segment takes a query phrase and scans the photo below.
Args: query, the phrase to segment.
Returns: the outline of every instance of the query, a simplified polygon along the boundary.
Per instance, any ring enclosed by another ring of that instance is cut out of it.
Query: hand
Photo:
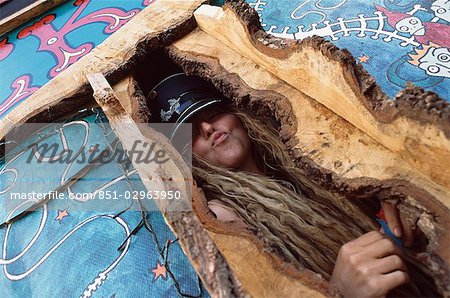
[[[406,267],[400,256],[402,253],[399,249],[393,242],[377,231],[373,231],[365,234],[354,240],[343,245],[340,250],[337,259],[330,281],[336,287],[344,297],[384,297],[390,290],[408,282],[409,278]]]
[[[385,217],[389,227],[393,234],[399,238],[402,238],[404,246],[408,247],[412,246],[414,239],[414,233],[412,227],[408,223],[405,218],[400,215],[396,207],[390,204],[386,203],[382,203],[382,209],[383,207]]]

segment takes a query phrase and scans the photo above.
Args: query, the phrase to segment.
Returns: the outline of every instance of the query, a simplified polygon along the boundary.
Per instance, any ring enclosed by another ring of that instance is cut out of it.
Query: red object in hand
[[[387,221],[384,213],[384,209],[382,207],[380,210],[376,215],[377,217],[385,221]]]

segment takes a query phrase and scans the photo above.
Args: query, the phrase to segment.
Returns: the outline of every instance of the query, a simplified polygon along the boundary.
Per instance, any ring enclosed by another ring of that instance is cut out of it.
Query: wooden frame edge
[[[11,15],[0,20],[0,36],[6,35],[7,33],[21,25],[25,22],[61,4],[69,0],[39,0],[25,7]]]

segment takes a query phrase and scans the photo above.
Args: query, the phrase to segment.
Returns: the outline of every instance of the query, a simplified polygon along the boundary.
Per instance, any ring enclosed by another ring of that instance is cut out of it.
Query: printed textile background
[[[333,42],[340,48],[347,48],[353,55],[376,80],[383,90],[388,96],[393,97],[410,82],[416,85],[435,92],[445,99],[449,101],[450,83],[450,1],[446,0],[305,0],[297,1],[285,0],[246,0],[259,13],[264,29],[276,36],[299,40],[312,35],[319,35]]]
[[[1,297],[144,297],[150,295],[160,297],[208,297],[207,293],[175,237],[158,211],[148,211],[141,214],[137,201],[130,198],[146,190],[137,173],[128,161],[114,161],[96,166],[83,174],[82,179],[64,189],[58,191],[63,199],[52,199],[30,214],[0,230],[0,244],[2,248],[0,281]],[[81,170],[87,166],[87,157],[82,163],[82,154],[89,158],[94,151],[100,152],[105,149],[115,150],[116,138],[107,122],[106,116],[98,109],[85,109],[63,123],[49,125],[28,139],[14,150],[8,150],[5,161],[0,167],[0,221],[3,222],[26,208],[33,202],[30,197],[33,193],[53,195],[58,187],[65,184]],[[44,152],[43,143],[59,145],[55,156],[51,150]],[[145,226],[138,228],[144,216]],[[88,198],[97,198],[96,204]]]

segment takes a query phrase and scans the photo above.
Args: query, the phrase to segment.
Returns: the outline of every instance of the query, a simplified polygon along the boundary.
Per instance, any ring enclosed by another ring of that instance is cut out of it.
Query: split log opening
[[[286,83],[279,81],[273,82],[264,77],[264,82],[270,81],[265,88],[251,88],[248,79],[243,80],[244,74],[230,71],[214,57],[199,53],[182,51],[180,44],[161,50],[150,49],[144,61],[140,61],[134,70],[135,76],[143,95],[147,95],[151,88],[162,78],[174,72],[183,71],[200,76],[214,84],[217,89],[227,97],[233,100],[237,106],[246,109],[256,116],[265,117],[279,131],[280,136],[298,167],[303,169],[307,177],[316,184],[319,191],[329,191],[356,204],[372,220],[379,209],[380,201],[389,201],[393,203],[413,221],[426,236],[414,249],[418,267],[425,267],[436,284],[438,293],[445,296],[449,294],[448,237],[446,230],[450,225],[450,219],[446,208],[428,192],[404,180],[386,180],[363,177],[350,179],[343,175],[337,174],[314,159],[314,154],[309,154],[317,148],[313,145],[308,151],[310,135],[298,135],[299,126],[306,122],[310,127],[309,133],[322,134],[319,128],[315,129],[312,123],[319,125],[322,120],[330,118],[333,113],[323,107],[315,107],[318,112],[315,122],[298,117],[289,96],[299,96],[285,88]],[[58,105],[52,106],[31,118],[28,122],[37,122],[54,121],[75,108],[85,107],[92,102],[84,87],[76,97],[67,98]],[[291,271],[284,264],[280,273],[300,280],[310,288],[323,292],[324,284],[313,275]],[[226,226],[208,219],[206,213],[197,214],[208,229],[224,234],[240,236],[235,241],[244,241],[239,231],[230,231]],[[151,107],[152,103],[139,101],[131,113],[143,122],[151,119],[149,111],[142,111],[147,106]],[[254,65],[250,69],[253,74],[261,76],[262,69]],[[356,128],[348,129],[347,133],[362,134]],[[113,79],[119,82],[122,73]],[[269,256],[269,262],[274,262],[275,257]],[[287,90],[285,94],[273,90]],[[342,155],[349,155],[342,147]],[[214,241],[219,242],[222,240],[216,237]],[[240,60],[235,67],[239,68]],[[258,241],[253,237],[250,241]],[[328,147],[322,144],[318,147]],[[372,153],[368,150],[368,157]],[[223,246],[228,245],[222,241]],[[433,288],[431,293],[436,293]],[[244,263],[239,265],[245,267]]]
[[[410,264],[410,270],[417,272],[412,274],[413,278],[420,279],[422,288],[427,295],[446,295],[447,291],[448,267],[445,261],[436,252],[439,248],[440,235],[444,232],[442,228],[448,221],[448,216],[431,195],[409,182],[395,179],[383,180],[366,177],[362,177],[349,179],[319,165],[302,150],[298,149],[298,144],[303,142],[301,135],[296,134],[299,124],[303,119],[297,119],[290,101],[282,94],[269,90],[260,90],[252,88],[235,73],[228,72],[215,60],[196,53],[189,53],[178,51],[175,47],[171,46],[165,49],[150,53],[144,62],[139,65],[135,72],[135,76],[144,94],[148,94],[153,86],[163,78],[171,74],[182,71],[199,76],[210,82],[226,97],[230,98],[236,106],[254,116],[262,118],[279,132],[280,137],[285,145],[297,167],[301,168],[312,189],[307,187],[300,190],[311,198],[321,193],[328,193],[342,200],[348,200],[362,210],[365,216],[354,220],[373,221],[380,208],[380,202],[385,201],[393,204],[412,221],[421,232],[421,235],[409,252],[416,257]],[[196,213],[207,228],[216,232],[231,235],[243,236],[244,232],[230,229],[229,225],[224,225],[211,218],[206,208],[199,207],[197,203]],[[154,115],[155,103],[150,100],[146,103]],[[284,274],[299,276],[285,269]],[[421,202],[428,202],[426,207]],[[258,240],[247,235],[254,241]],[[271,249],[266,247],[259,247],[263,249]],[[200,205],[206,206],[203,201]],[[435,214],[434,210],[441,211]],[[314,126],[309,129],[314,130]]]

